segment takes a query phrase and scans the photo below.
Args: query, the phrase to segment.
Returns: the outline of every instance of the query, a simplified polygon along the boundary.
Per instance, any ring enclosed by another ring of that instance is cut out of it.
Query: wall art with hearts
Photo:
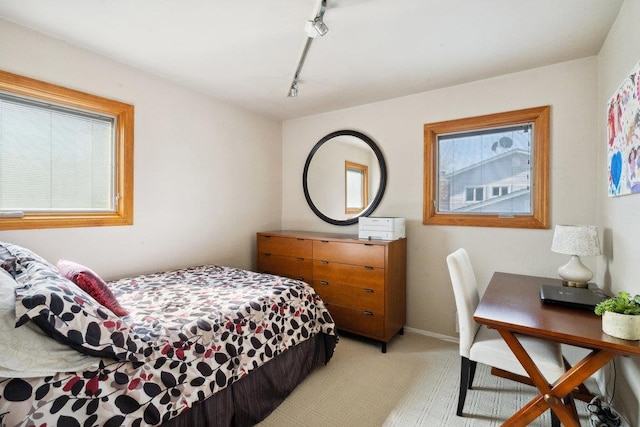
[[[607,106],[608,169],[609,175],[608,193],[610,197],[625,195],[635,193],[640,193],[640,62],[638,62],[625,79],[610,99]]]

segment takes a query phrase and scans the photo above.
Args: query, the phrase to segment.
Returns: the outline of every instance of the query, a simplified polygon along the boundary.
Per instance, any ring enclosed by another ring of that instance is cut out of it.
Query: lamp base
[[[562,285],[564,286],[582,288],[586,288],[588,287],[588,283],[584,282],[578,282],[572,281],[562,280]]]
[[[565,265],[561,266],[558,270],[558,274],[563,280],[563,285],[566,281],[566,286],[579,287],[588,287],[587,282],[593,277],[593,273],[586,267],[582,264],[579,257],[574,254]]]

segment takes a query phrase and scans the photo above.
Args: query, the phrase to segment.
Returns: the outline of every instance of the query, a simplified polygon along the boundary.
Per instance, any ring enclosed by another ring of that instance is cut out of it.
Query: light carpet
[[[413,333],[406,333],[391,340],[386,354],[381,353],[380,346],[354,336],[341,336],[332,360],[305,379],[279,407],[258,426],[264,427],[275,426],[351,426],[497,426],[536,396],[535,388],[491,375],[488,367],[478,365],[473,389],[468,391],[463,418],[455,415],[458,393],[460,362],[457,344]],[[585,403],[576,402],[582,426],[590,426]],[[549,410],[531,425],[549,427],[551,424]]]

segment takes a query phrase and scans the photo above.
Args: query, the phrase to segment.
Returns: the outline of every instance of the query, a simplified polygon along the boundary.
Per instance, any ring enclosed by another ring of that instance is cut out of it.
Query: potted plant
[[[636,295],[632,298],[628,292],[620,291],[618,295],[601,302],[595,308],[595,314],[603,316],[602,327],[603,331],[608,334],[615,337],[628,340],[640,340],[640,295]]]

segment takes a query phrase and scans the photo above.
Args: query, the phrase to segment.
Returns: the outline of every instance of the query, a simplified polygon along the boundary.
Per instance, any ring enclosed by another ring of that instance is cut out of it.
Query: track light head
[[[316,18],[313,22],[313,29],[316,31],[318,35],[323,36],[328,32],[328,28],[321,18]]]
[[[326,35],[328,31],[328,28],[321,18],[316,18],[312,21],[307,21],[305,26],[305,30],[309,38],[314,38],[319,35],[322,36]]]
[[[297,97],[298,95],[298,85],[296,80],[294,80],[290,87],[287,97]]]
[[[326,35],[329,30],[327,26],[324,22],[324,16],[326,8],[326,0],[321,0],[319,9],[315,17],[312,21],[307,22],[306,32],[310,38],[314,38],[318,35],[322,36]]]

